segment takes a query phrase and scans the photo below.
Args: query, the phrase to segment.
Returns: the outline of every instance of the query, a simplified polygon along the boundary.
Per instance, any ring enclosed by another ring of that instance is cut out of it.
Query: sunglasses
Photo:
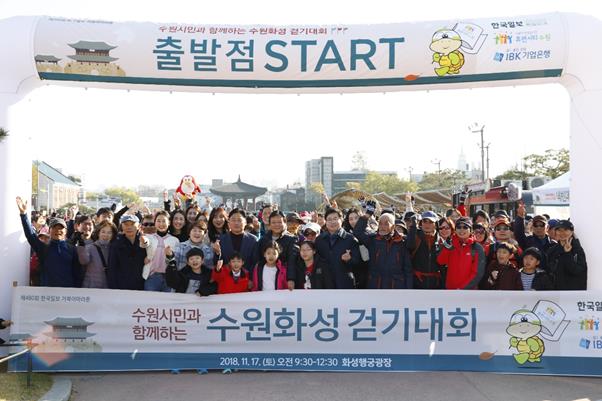
[[[499,226],[495,228],[495,231],[509,231],[510,229],[509,227],[505,226]]]
[[[316,235],[316,233],[312,231],[307,231],[303,232],[304,236]]]
[[[533,224],[533,227],[540,228],[544,228],[545,226],[545,224],[539,223],[535,224]]]
[[[145,227],[153,227],[156,225],[153,223],[142,223],[142,226]]]
[[[456,225],[456,230],[469,230],[470,228],[469,226],[465,225],[458,225],[457,227]]]

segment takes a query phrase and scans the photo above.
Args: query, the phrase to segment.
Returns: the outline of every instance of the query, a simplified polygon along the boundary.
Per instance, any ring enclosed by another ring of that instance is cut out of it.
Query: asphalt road
[[[279,400],[293,401],[302,400],[347,401],[428,400],[494,401],[575,400],[602,400],[602,378],[589,378],[511,375],[463,372],[405,373],[351,373],[289,372],[236,372],[226,376],[217,370],[205,375],[187,372],[176,375],[166,372],[91,374],[61,374],[73,380],[73,401],[142,400],[146,401],[227,400],[262,401]]]

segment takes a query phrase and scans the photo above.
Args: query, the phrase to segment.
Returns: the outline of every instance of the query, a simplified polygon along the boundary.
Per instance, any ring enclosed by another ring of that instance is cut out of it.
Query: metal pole
[[[484,145],[484,134],[483,136],[484,127],[481,127],[480,131],[481,139],[481,159],[482,177],[482,181],[485,181],[485,164]]]
[[[490,163],[489,152],[489,148],[491,144],[490,143],[485,147],[486,149],[486,157],[487,175],[487,180],[489,180],[490,176]]]
[[[33,367],[32,358],[32,345],[30,340],[28,340],[27,343],[27,347],[29,352],[27,354],[27,362],[28,366],[27,379],[27,387],[31,387],[31,380]]]

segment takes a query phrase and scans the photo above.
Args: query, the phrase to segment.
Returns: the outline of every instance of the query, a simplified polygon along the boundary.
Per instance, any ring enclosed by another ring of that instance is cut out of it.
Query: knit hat
[[[186,257],[187,261],[190,257],[197,256],[199,256],[204,259],[205,256],[203,251],[199,248],[195,247],[193,247],[186,253]]]
[[[542,257],[542,255],[539,249],[535,247],[531,247],[529,248],[528,248],[524,251],[522,256],[523,258],[528,255],[530,255],[540,261],[541,261]]]

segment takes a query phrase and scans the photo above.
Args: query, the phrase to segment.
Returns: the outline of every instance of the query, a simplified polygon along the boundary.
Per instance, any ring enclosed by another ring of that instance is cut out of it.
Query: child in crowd
[[[269,241],[263,246],[262,253],[265,260],[265,264],[257,264],[253,271],[253,287],[252,291],[271,291],[284,289],[288,289],[287,280],[287,271],[279,259],[281,249],[279,245],[276,241]]]
[[[539,291],[546,290],[554,290],[554,285],[552,280],[545,270],[539,268],[542,259],[542,255],[539,249],[535,247],[530,247],[525,250],[522,260],[522,268],[520,271],[520,277],[522,284],[523,290],[535,290]]]
[[[203,251],[199,248],[195,247],[190,248],[186,254],[186,265],[180,270],[177,269],[177,264],[173,250],[168,245],[165,249],[165,254],[167,262],[166,275],[166,281],[168,286],[172,288],[178,293],[197,294],[200,296],[207,296],[217,293],[217,284],[211,281],[211,270],[206,267],[203,263],[205,258]]]
[[[297,277],[296,288],[311,289],[334,289],[334,281],[330,267],[326,262],[316,254],[316,250],[315,243],[309,240],[304,240],[300,246],[300,251],[299,260],[297,264]]]
[[[234,251],[230,258],[229,264],[225,267],[223,267],[223,260],[219,258],[212,272],[211,277],[212,280],[218,284],[217,293],[222,294],[246,292],[252,288],[253,284],[249,277],[249,273],[243,268],[244,262],[243,258],[240,253]]]
[[[515,246],[508,242],[500,242],[497,244],[496,255],[496,260],[492,261],[488,266],[486,276],[486,280],[483,284],[483,289],[504,290],[522,290],[521,275],[510,261],[511,257],[515,254],[516,250]]]

